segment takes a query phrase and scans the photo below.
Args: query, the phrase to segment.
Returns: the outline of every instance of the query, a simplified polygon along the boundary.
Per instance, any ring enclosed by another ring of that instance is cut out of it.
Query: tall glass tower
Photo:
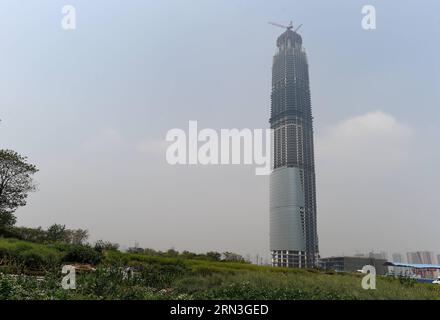
[[[270,247],[273,265],[278,266],[302,268],[307,267],[316,267],[319,255],[318,244],[316,210],[316,193],[314,159],[313,130],[307,56],[302,44],[302,37],[290,27],[277,38],[277,51],[273,58],[272,79],[271,110],[270,122],[274,137],[273,171],[270,180]]]

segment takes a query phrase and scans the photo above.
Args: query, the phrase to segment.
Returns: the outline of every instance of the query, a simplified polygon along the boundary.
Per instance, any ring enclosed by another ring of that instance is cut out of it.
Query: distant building
[[[385,259],[379,259],[367,257],[356,257],[342,256],[340,257],[333,257],[323,258],[319,260],[319,264],[320,268],[327,270],[332,270],[340,272],[356,272],[364,267],[364,266],[369,265],[376,267],[376,274],[385,275],[389,268],[383,265],[388,261]]]
[[[408,263],[415,264],[422,264],[421,259],[417,253],[415,252],[408,252],[407,255],[407,259]]]
[[[387,260],[388,258],[388,254],[386,252],[380,251],[382,252],[374,253],[376,252],[371,252],[369,253],[369,257],[375,259],[382,259]]]
[[[395,262],[400,262],[400,263],[404,262],[404,258],[402,254],[400,253],[393,253],[392,256],[392,261]]]
[[[404,276],[406,275],[408,270],[405,268],[393,266],[394,267],[389,267],[389,271],[391,275],[392,274],[396,276]],[[404,263],[404,258],[403,254],[399,253],[393,253],[392,256],[392,262],[399,263]]]
[[[427,251],[417,251],[415,252],[409,252],[407,253],[407,257],[408,263],[413,264],[435,264],[437,263],[435,255],[431,252]]]

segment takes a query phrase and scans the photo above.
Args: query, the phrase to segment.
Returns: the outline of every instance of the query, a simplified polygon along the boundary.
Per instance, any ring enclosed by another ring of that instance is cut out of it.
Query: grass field
[[[243,263],[165,257],[143,254],[124,253],[119,251],[106,251],[98,254],[90,248],[69,247],[65,245],[48,245],[0,238],[0,299],[252,299],[440,299],[440,286],[417,283],[412,281],[383,277],[377,277],[377,290],[364,290],[361,286],[362,275],[358,274],[326,272],[317,270],[306,270],[266,267]],[[77,288],[73,290],[64,290],[61,286],[61,265],[69,263],[86,262],[93,261],[94,271],[77,273]],[[132,267],[133,273],[123,273],[127,267]]]

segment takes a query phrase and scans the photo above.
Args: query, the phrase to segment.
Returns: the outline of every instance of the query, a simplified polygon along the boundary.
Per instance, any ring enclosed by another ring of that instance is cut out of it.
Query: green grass
[[[171,258],[154,255],[124,253],[117,251],[108,251],[103,253],[96,266],[96,271],[77,274],[77,289],[64,291],[61,287],[61,268],[67,252],[77,252],[78,248],[71,250],[67,246],[38,244],[10,239],[0,239],[0,299],[226,299],[348,299],[440,299],[440,286],[418,283],[385,277],[377,277],[376,290],[364,290],[361,286],[362,274],[338,273],[314,270],[292,269],[258,266],[244,263],[211,261],[198,259]],[[39,265],[32,262],[38,260],[35,256],[40,257],[40,271],[46,276],[40,281],[27,271],[27,264],[35,268]],[[136,270],[132,277],[124,277],[123,269],[130,265]],[[16,262],[7,258],[12,255],[21,260],[22,268],[11,268]],[[18,278],[9,274],[19,272]],[[95,257],[86,249],[87,256]],[[84,258],[80,249],[79,258]]]
[[[43,244],[25,241],[9,238],[0,238],[0,267],[6,267],[16,273],[42,273],[56,269],[62,264],[66,264],[70,262],[89,263],[98,263],[101,258],[101,254],[87,246],[59,244]]]
[[[23,272],[24,270],[31,271],[46,271],[55,268],[61,263],[62,255],[60,251],[53,247],[46,245],[29,242],[13,239],[0,238],[0,265],[6,266],[18,272]]]

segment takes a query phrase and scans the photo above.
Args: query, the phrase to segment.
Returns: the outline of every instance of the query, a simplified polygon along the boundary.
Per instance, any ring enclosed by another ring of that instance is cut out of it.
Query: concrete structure
[[[277,46],[278,50],[273,59],[272,78],[271,111],[270,123],[274,136],[274,154],[273,158],[274,168],[270,181],[270,247],[273,266],[298,267],[316,267],[319,255],[317,231],[315,177],[312,116],[307,56],[302,45],[302,37],[297,33],[289,28],[277,38]]]
[[[389,268],[384,264],[388,261],[384,259],[378,259],[366,257],[354,257],[342,256],[340,257],[335,257],[323,258],[319,260],[319,264],[320,268],[327,270],[332,270],[340,272],[356,272],[364,267],[364,266],[369,265],[376,267],[376,274],[383,275],[387,274]]]

